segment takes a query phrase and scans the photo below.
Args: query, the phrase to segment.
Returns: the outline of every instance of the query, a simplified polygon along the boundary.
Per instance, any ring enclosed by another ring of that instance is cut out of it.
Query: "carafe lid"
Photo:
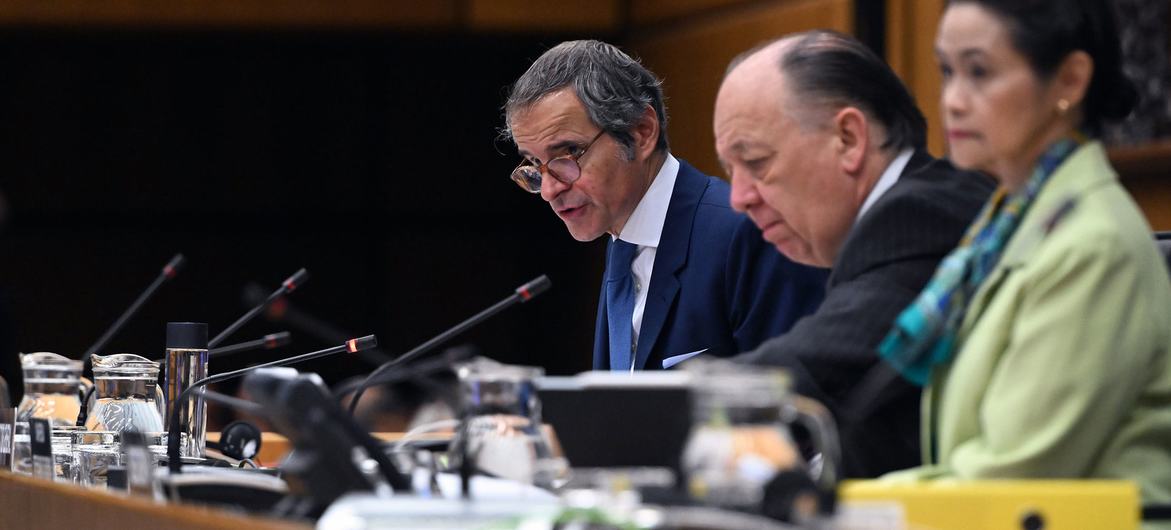
[[[81,361],[70,359],[58,354],[50,352],[33,352],[35,353],[20,354],[22,369],[27,370],[31,370],[74,372],[80,374],[83,367]]]
[[[95,376],[104,375],[139,375],[145,373],[152,373],[157,376],[160,364],[135,354],[121,353],[107,356],[93,355],[91,359]]]

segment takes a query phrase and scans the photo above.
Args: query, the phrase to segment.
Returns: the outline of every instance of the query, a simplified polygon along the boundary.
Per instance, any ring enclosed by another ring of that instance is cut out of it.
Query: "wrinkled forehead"
[[[721,87],[717,98],[713,122],[714,130],[718,141],[724,133],[743,130],[747,127],[754,129],[773,129],[787,121],[784,102],[783,85],[780,73],[773,68],[768,71],[761,69],[738,69],[732,72]],[[740,66],[751,66],[746,63]]]
[[[539,156],[555,146],[568,141],[580,141],[598,129],[590,119],[584,106],[570,88],[550,93],[526,107],[516,109],[510,117],[509,126],[513,140],[522,156]]]

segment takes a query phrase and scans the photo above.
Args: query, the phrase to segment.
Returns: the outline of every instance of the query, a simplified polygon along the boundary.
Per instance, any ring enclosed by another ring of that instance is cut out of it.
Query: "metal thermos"
[[[178,396],[195,382],[206,377],[208,373],[208,329],[206,323],[181,322],[172,322],[167,324],[166,341],[166,388],[167,422],[173,414]],[[206,440],[206,410],[203,400],[193,396],[188,398],[188,402],[179,419],[179,433],[187,439],[180,454],[191,457],[203,457]]]

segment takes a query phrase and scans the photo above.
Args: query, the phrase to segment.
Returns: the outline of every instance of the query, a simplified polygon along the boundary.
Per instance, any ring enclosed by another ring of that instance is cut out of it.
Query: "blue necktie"
[[[631,270],[631,266],[636,254],[637,245],[616,238],[611,242],[606,274],[606,299],[608,320],[610,365],[612,371],[630,370],[633,351],[632,328],[632,317],[636,299]]]

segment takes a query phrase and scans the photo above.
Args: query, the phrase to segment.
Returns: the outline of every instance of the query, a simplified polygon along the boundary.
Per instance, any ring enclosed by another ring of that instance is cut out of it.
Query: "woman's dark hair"
[[[1094,67],[1093,75],[1084,102],[1084,127],[1090,134],[1099,135],[1104,121],[1120,120],[1128,116],[1136,104],[1138,95],[1133,84],[1122,71],[1120,42],[1113,11],[1107,0],[949,0],[946,5],[973,4],[984,7],[1006,23],[1014,48],[1026,57],[1035,72],[1043,79],[1049,79],[1067,56],[1074,51],[1082,50],[1092,58]]]

